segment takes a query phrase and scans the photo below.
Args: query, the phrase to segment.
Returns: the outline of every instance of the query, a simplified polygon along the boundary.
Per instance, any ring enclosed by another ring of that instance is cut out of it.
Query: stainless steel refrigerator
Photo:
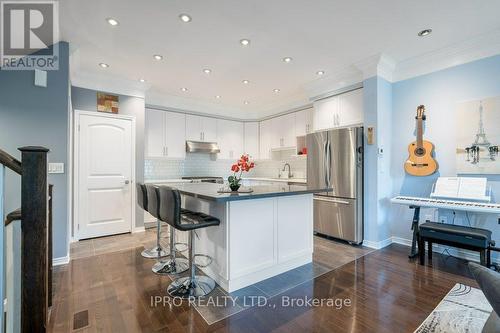
[[[320,193],[314,196],[314,232],[344,240],[354,244],[360,244],[363,240],[363,127],[350,127],[308,134],[306,138],[307,152],[307,178],[308,186],[315,188],[319,187],[332,188],[331,192]]]

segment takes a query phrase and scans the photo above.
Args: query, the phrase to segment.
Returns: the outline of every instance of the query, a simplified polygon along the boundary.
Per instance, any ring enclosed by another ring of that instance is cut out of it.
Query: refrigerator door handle
[[[332,203],[336,203],[348,205],[351,204],[347,201],[327,198],[315,196],[314,199],[314,200],[326,202]]]
[[[326,186],[329,186],[329,179],[328,172],[329,174],[328,156],[328,147],[329,141],[326,141],[324,145],[324,152],[325,156],[324,163],[324,167],[325,171],[324,176],[325,177],[324,179]]]
[[[329,188],[331,185],[331,157],[332,159],[331,152],[331,143],[328,139],[327,146],[327,164],[328,164],[326,169],[327,171],[327,175],[328,179],[327,184]]]

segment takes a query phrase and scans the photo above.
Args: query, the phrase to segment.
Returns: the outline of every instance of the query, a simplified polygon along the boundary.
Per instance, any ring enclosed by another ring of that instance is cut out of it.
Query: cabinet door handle
[[[168,156],[168,147],[165,147],[165,156]]]

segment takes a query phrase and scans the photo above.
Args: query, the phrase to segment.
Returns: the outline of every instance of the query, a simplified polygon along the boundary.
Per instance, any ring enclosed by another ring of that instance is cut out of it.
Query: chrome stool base
[[[194,284],[191,277],[180,278],[172,282],[167,289],[168,294],[173,297],[187,298],[192,297],[197,297],[206,296],[214,290],[215,286],[215,281],[209,277],[196,275],[194,278]]]
[[[184,272],[189,269],[189,263],[187,259],[179,258],[173,259],[175,260],[170,259],[163,261],[158,262],[152,267],[152,271],[156,274],[162,275],[175,274],[179,274]]]
[[[164,250],[164,249],[160,247],[156,247],[151,249],[146,249],[142,251],[141,256],[142,254],[142,257],[150,259],[156,259],[168,256],[170,254]]]

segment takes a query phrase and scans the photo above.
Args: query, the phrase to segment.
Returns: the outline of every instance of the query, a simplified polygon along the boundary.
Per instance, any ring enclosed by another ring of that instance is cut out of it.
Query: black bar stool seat
[[[208,276],[196,275],[195,254],[194,255],[195,243],[195,230],[208,227],[217,226],[221,223],[218,218],[199,212],[194,212],[181,208],[181,199],[180,192],[176,189],[165,186],[158,187],[160,202],[160,214],[174,229],[182,231],[189,231],[189,258],[190,262],[189,275],[186,277],[176,279],[168,287],[167,292],[173,297],[179,297],[184,298],[205,296],[212,292],[215,287],[215,281]]]
[[[144,209],[157,219],[157,226],[156,245],[152,248],[143,250],[141,254],[144,258],[153,259],[158,259],[167,256],[168,252],[163,249],[160,242],[161,228],[161,222],[159,218],[159,210],[158,199],[156,191],[154,185],[147,185],[136,183],[137,192],[138,204]]]

